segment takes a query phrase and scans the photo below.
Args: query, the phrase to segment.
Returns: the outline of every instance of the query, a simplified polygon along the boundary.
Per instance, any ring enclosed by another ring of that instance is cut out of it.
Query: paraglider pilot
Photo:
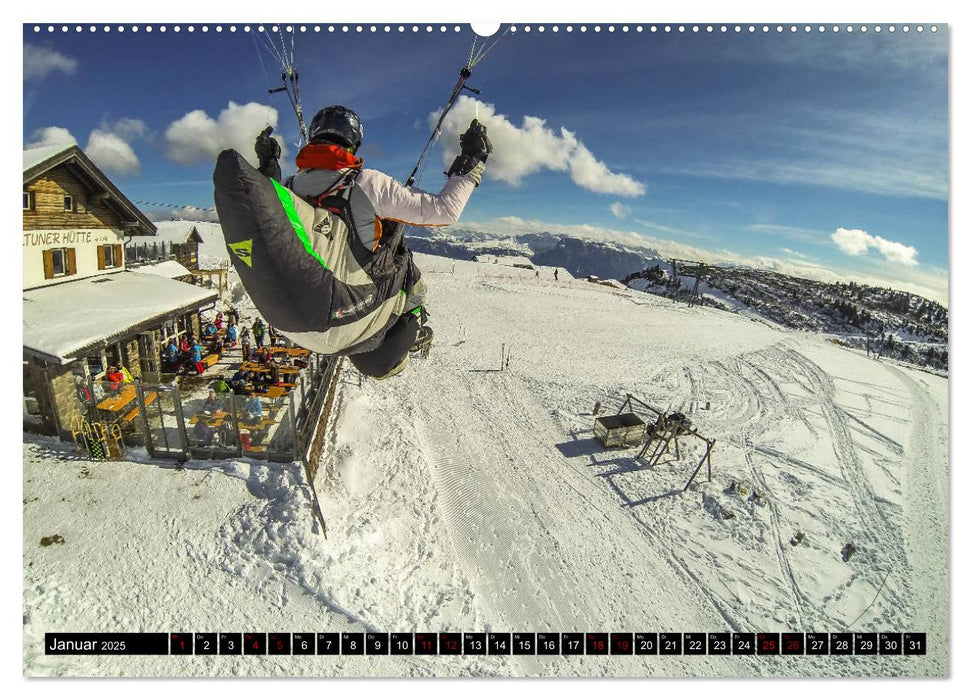
[[[326,305],[326,312],[318,312],[307,298],[302,317],[290,312],[291,318],[270,319],[260,302],[259,281],[244,284],[265,317],[294,341],[317,352],[346,355],[361,373],[381,379],[397,374],[407,366],[409,351],[426,347],[431,340],[431,329],[425,325],[425,284],[400,231],[401,226],[445,226],[456,222],[481,179],[492,148],[485,126],[474,120],[460,138],[461,151],[447,172],[448,178],[438,195],[405,186],[380,171],[363,168],[363,160],[356,155],[363,139],[363,124],[355,112],[337,104],[320,110],[310,124],[308,144],[296,154],[297,173],[282,184],[318,211],[325,208],[347,225],[345,250],[338,251],[312,234],[326,227],[320,223],[320,213],[307,215],[311,226],[304,226],[303,249],[294,247],[291,254],[281,248],[291,243],[280,234],[279,256],[291,255],[294,263],[285,268],[292,277],[308,266],[321,265],[334,276],[318,286],[317,306]],[[268,127],[257,137],[256,150],[260,164],[259,172],[275,181],[281,180],[279,143],[271,137],[272,127]],[[241,216],[239,243],[227,242],[232,252],[252,257],[236,267],[255,279],[257,266],[257,237],[244,229]],[[220,171],[225,157],[234,177],[246,167],[230,161],[224,151],[215,173],[217,204],[225,229],[233,229],[229,199],[220,200]],[[310,282],[324,274],[316,267],[308,272],[305,294],[311,295]],[[279,299],[279,290],[266,290],[267,300]],[[304,249],[318,261],[314,264],[300,257]],[[350,264],[333,264],[340,256],[352,260]],[[280,182],[273,183],[282,202],[288,194],[280,194]],[[316,313],[314,325],[305,320]],[[367,275],[361,280],[357,267]]]

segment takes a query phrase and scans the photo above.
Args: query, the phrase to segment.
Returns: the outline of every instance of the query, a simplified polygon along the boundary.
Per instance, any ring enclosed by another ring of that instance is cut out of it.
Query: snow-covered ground
[[[622,676],[940,676],[948,674],[948,429],[947,380],[835,347],[819,336],[784,331],[725,312],[575,280],[477,274],[478,264],[416,255],[429,284],[433,349],[398,377],[380,383],[343,371],[317,484],[329,531],[326,539],[315,529],[301,467],[240,461],[170,464],[141,458],[119,464],[79,460],[69,445],[24,437],[24,670],[27,675]],[[927,632],[928,656],[768,657],[665,656],[643,657],[46,657],[41,647],[45,631],[458,631],[833,632],[846,630]],[[701,455],[701,443],[682,442],[682,457],[646,469],[633,450],[605,451],[592,437],[594,403],[613,413],[628,393],[661,408],[684,411],[703,435],[715,439],[712,480],[681,491]],[[42,548],[39,541],[56,533],[65,541]],[[857,552],[845,563],[840,551],[852,541]],[[499,372],[503,348],[511,359]]]

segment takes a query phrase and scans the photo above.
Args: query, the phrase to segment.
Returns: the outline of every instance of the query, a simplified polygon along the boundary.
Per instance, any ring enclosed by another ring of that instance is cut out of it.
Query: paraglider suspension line
[[[451,93],[449,99],[420,155],[418,160],[407,181],[405,186],[410,186],[415,183],[416,175],[421,167],[428,151],[441,133],[441,128],[444,120],[462,91],[468,78],[471,76],[471,67],[467,65],[461,69],[459,78]],[[479,95],[479,91],[472,88],[467,88]]]

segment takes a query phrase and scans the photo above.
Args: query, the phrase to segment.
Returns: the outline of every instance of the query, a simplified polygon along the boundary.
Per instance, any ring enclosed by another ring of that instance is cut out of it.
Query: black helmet
[[[360,145],[363,138],[363,126],[360,119],[356,113],[340,105],[335,105],[321,109],[314,117],[310,125],[309,138],[309,143],[332,142],[352,152],[356,151]]]

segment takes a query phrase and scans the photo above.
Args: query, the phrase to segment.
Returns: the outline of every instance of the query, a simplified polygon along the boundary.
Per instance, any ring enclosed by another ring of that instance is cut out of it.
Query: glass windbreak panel
[[[186,437],[192,455],[197,458],[230,456],[238,454],[239,444],[234,408],[235,397],[231,391],[223,390],[217,392],[215,383],[210,387],[205,387],[182,395],[182,412],[186,422]],[[219,389],[225,389],[220,384]]]
[[[146,423],[148,427],[147,435],[149,451],[153,456],[172,457],[185,457],[185,433],[181,418],[182,414],[178,396],[178,388],[172,385],[159,384],[161,385],[143,385],[144,406],[136,405],[139,415],[143,413],[143,427]]]
[[[290,399],[294,406],[294,415],[296,416],[298,426],[302,426],[305,419],[304,415],[306,410],[305,403],[305,397],[304,390],[305,382],[298,378],[297,382],[290,395]]]
[[[246,456],[266,456],[269,438],[271,430],[274,426],[276,411],[271,411],[272,400],[254,394],[241,396],[234,396],[234,400],[238,419],[240,447]]]
[[[295,433],[290,406],[291,397],[283,397],[276,402],[272,408],[274,423],[268,435],[270,458],[279,461],[286,461],[295,459],[295,448],[296,444]]]

